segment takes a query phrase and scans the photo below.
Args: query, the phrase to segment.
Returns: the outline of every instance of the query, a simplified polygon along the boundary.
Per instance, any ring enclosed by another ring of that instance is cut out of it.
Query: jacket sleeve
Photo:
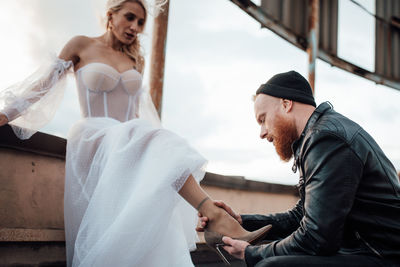
[[[300,221],[303,216],[302,207],[303,205],[301,200],[299,200],[293,209],[286,212],[267,215],[241,215],[243,223],[244,228],[249,231],[254,231],[271,223],[272,227],[267,236],[266,235],[267,240],[275,240],[282,239],[286,237],[296,230],[299,226]]]
[[[65,83],[65,78],[68,71],[72,66],[72,61],[65,61],[54,56],[43,63],[39,69],[30,76],[21,82],[13,85],[0,92],[0,113],[3,113],[8,119],[10,125],[13,129],[16,135],[21,139],[27,139],[46,124],[52,119],[64,95]]]
[[[309,255],[327,255],[334,254],[339,248],[342,238],[346,217],[351,210],[356,192],[362,172],[362,163],[355,153],[346,142],[340,137],[330,133],[325,133],[320,131],[312,135],[307,141],[303,149],[303,155],[301,164],[304,168],[305,180],[305,192],[304,215],[297,230],[284,239],[260,246],[247,246],[245,253],[245,258],[248,266],[252,266],[256,263],[264,258],[272,256],[304,254]]]

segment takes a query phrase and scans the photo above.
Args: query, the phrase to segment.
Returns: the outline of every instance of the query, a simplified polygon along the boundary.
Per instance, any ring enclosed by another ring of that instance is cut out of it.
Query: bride
[[[147,3],[142,0],[108,0],[107,5],[107,31],[99,37],[78,36],[71,39],[52,62],[21,83],[6,89],[0,94],[0,104],[3,108],[0,112],[0,127],[9,122],[17,136],[23,139],[28,138],[52,117],[56,105],[63,93],[62,83],[68,73],[73,71],[76,81],[82,118],[70,130],[67,143],[64,212],[67,258],[67,266],[193,266],[188,249],[195,249],[196,233],[194,229],[196,224],[196,210],[210,219],[205,234],[207,244],[217,248],[222,243],[221,236],[225,235],[255,243],[266,234],[267,228],[252,232],[245,231],[236,220],[223,209],[216,206],[198,184],[204,175],[205,159],[189,146],[186,141],[162,127],[148,93],[142,89],[142,75],[144,67],[144,60],[141,54],[138,36],[143,30],[148,18]]]

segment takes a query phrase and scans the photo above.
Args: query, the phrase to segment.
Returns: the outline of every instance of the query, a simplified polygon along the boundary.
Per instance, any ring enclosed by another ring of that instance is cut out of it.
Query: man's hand
[[[242,219],[240,215],[233,211],[234,210],[222,201],[214,201],[214,205],[216,205],[216,206],[224,209],[229,214],[234,218],[241,224],[242,224]],[[200,222],[199,226],[196,229],[196,231],[201,232],[203,232],[208,222],[209,218],[204,216],[199,212],[198,214]]]
[[[240,223],[238,224],[242,224],[242,219],[240,215],[241,214],[238,214],[229,206],[222,201],[214,201],[214,204],[219,207],[224,209],[226,211],[234,218]]]
[[[230,254],[235,257],[239,259],[244,260],[245,256],[245,250],[248,245],[250,245],[248,242],[240,240],[235,240],[229,237],[224,236],[222,239],[222,241],[227,245],[222,247]]]
[[[0,113],[0,127],[8,123],[8,119],[4,114]]]

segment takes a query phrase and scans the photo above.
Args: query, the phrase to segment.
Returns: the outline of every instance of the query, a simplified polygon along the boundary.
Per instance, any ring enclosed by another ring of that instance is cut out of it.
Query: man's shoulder
[[[309,130],[308,137],[314,137],[318,136],[321,137],[325,137],[330,136],[339,138],[349,142],[354,138],[357,133],[363,130],[362,127],[352,120],[341,114],[337,112],[332,109],[324,113],[316,123]]]

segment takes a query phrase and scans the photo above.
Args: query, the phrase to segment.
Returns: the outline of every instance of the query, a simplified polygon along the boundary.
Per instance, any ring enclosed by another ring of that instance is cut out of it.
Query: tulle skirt
[[[194,249],[197,238],[195,230],[197,219],[195,210],[181,198],[178,192],[191,173],[198,182],[203,178],[206,161],[180,137],[167,130],[154,127],[142,119],[135,119],[122,123],[111,118],[85,118],[74,125],[69,134],[67,146],[64,210],[68,266],[193,266],[189,251]]]

